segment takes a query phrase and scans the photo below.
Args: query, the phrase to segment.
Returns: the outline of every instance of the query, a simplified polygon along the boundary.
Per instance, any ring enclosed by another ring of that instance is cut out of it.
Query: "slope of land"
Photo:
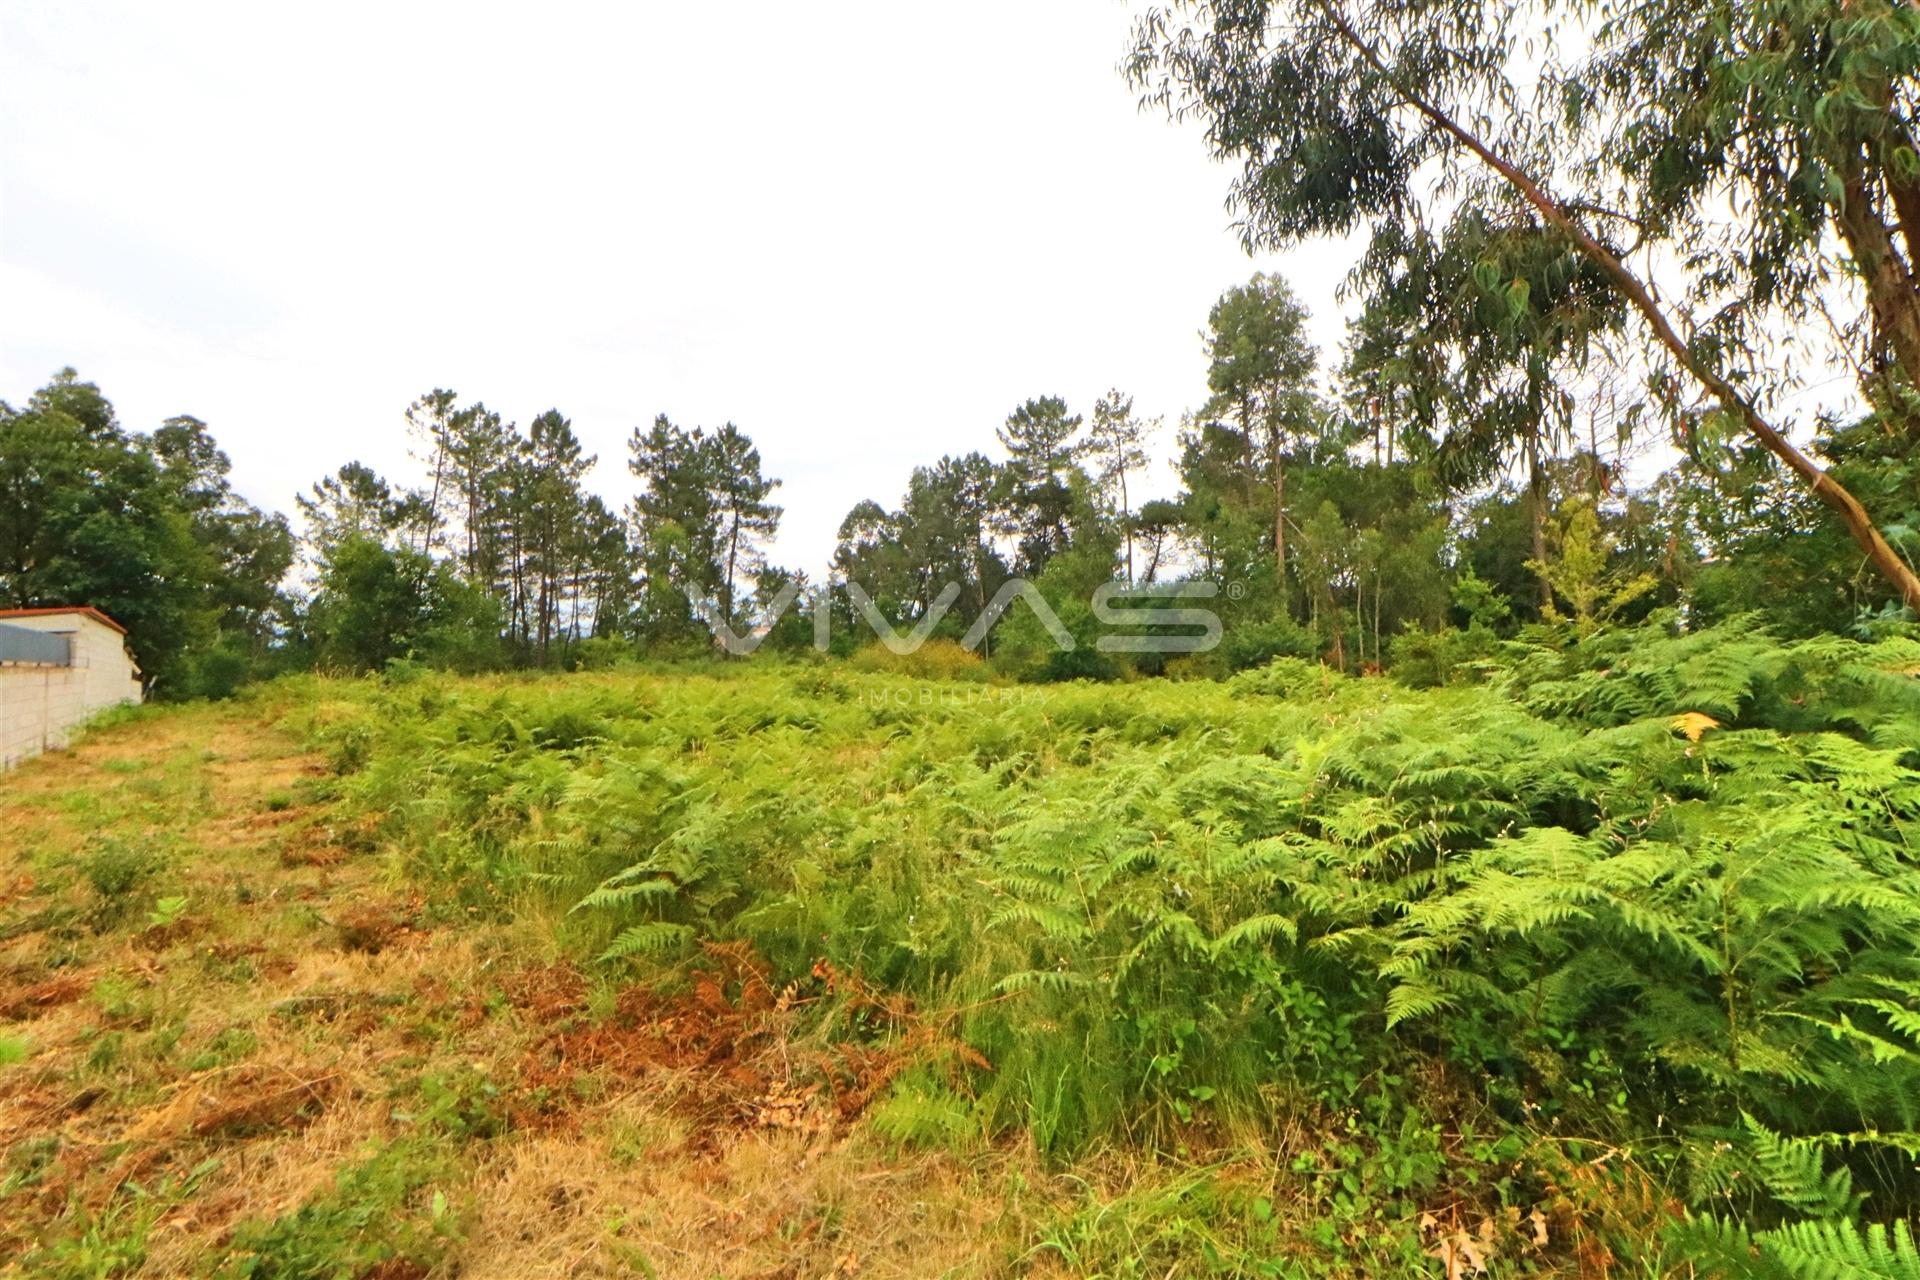
[[[15,1063],[0,1068],[0,1150],[6,1151],[0,1253],[20,1275],[207,1274],[529,1277],[594,1275],[751,1276],[995,1274],[1033,1242],[1044,1217],[1073,1202],[1078,1186],[1051,1183],[1020,1155],[904,1155],[774,1078],[785,1044],[772,1017],[689,994],[657,1001],[562,954],[538,918],[509,926],[435,908],[352,828],[333,820],[329,768],[278,724],[285,700],[143,712],[0,780],[7,822],[0,829],[0,1027]]]
[[[1747,633],[1643,648],[1638,665],[1600,647],[1516,658],[1491,686],[1419,693],[1285,663],[1226,684],[1001,688],[809,666],[508,679],[287,680],[225,705],[140,710],[0,780],[0,1255],[18,1275],[1268,1276],[1685,1274],[1669,1229],[1705,1208],[1775,1230],[1812,1215],[1892,1217],[1914,1201],[1901,1143],[1915,1099],[1915,892],[1905,833],[1920,813],[1912,644],[1783,646]]]

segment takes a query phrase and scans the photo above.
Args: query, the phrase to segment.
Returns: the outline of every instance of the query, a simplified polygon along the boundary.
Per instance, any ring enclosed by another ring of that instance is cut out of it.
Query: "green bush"
[[[897,654],[878,642],[866,646],[853,654],[848,664],[855,670],[940,680],[984,680],[988,673],[983,657],[950,639],[933,636],[910,654]]]
[[[144,885],[158,868],[158,860],[153,851],[143,845],[129,843],[116,837],[104,836],[80,859],[80,869],[97,898],[96,914],[105,922],[117,921],[134,904],[136,890]]]
[[[276,1219],[241,1223],[230,1240],[233,1260],[219,1274],[232,1280],[339,1280],[375,1274],[425,1274],[446,1251],[455,1224],[449,1214],[444,1193],[427,1194],[426,1187],[450,1174],[450,1162],[446,1152],[419,1140],[404,1140],[379,1147],[364,1160],[343,1170],[327,1188],[290,1213]]]
[[[198,698],[221,700],[232,698],[246,684],[261,677],[267,665],[244,640],[228,636],[217,644],[201,649],[189,651],[179,662],[180,669],[173,680],[155,691],[168,700],[176,701]]]
[[[1411,629],[1393,638],[1389,646],[1389,667],[1394,678],[1412,688],[1432,688],[1472,680],[1490,661],[1499,643],[1492,630],[1475,623],[1464,630],[1444,627],[1433,631]]]
[[[596,636],[579,642],[573,649],[574,658],[578,669],[586,671],[610,671],[630,668],[638,662],[638,650],[631,640],[616,636]]]
[[[1230,669],[1236,671],[1263,666],[1277,658],[1316,659],[1322,647],[1311,631],[1288,619],[1264,622],[1237,622],[1225,631],[1219,647],[1220,655]]]

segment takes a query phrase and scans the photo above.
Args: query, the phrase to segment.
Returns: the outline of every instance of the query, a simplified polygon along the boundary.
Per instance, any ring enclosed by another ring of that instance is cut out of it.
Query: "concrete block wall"
[[[28,666],[0,666],[0,770],[48,749],[64,746],[73,728],[93,713],[87,702],[87,670],[79,668]]]

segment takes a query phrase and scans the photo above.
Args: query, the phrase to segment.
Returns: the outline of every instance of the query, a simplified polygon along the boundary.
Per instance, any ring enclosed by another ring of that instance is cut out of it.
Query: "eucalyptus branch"
[[[1885,539],[1860,501],[1765,419],[1747,397],[1694,353],[1643,281],[1528,174],[1417,91],[1399,81],[1371,43],[1361,36],[1330,0],[1312,0],[1342,38],[1403,99],[1442,133],[1449,135],[1518,191],[1549,223],[1569,238],[1614,281],[1615,285],[1641,315],[1678,364],[1728,412],[1740,420],[1755,439],[1806,483],[1817,498],[1834,510],[1875,569],[1895,587],[1908,607],[1920,612],[1920,577]]]

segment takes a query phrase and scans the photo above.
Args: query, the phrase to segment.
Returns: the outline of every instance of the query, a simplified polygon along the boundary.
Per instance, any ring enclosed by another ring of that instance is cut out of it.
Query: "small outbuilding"
[[[97,609],[86,607],[0,609],[0,770],[45,750],[65,745],[73,729],[103,708],[143,699],[141,675],[127,645],[125,628]]]

